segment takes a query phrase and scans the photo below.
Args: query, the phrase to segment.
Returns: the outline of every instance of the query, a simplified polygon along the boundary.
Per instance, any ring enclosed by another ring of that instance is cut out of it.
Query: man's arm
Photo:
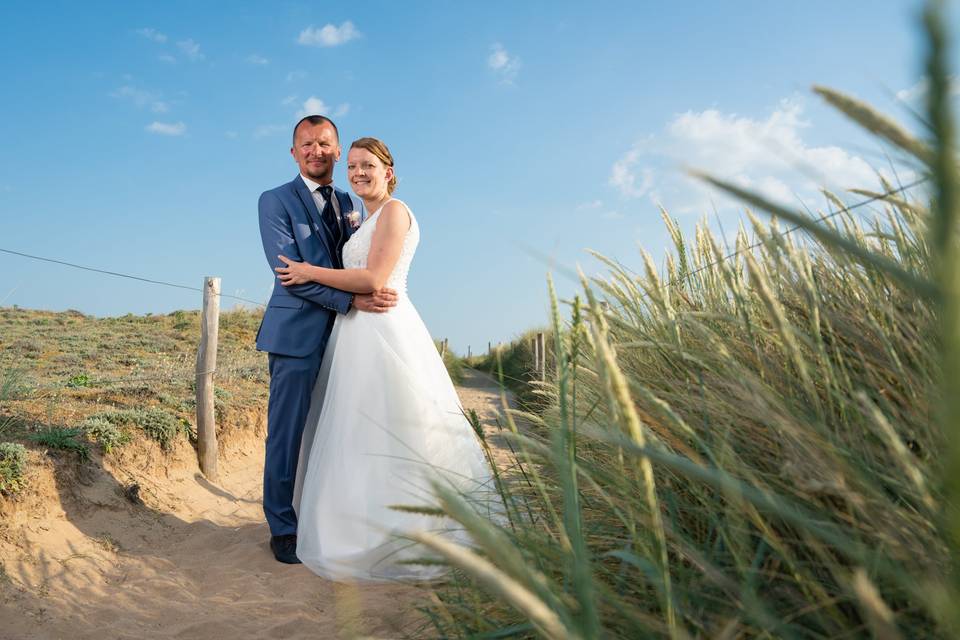
[[[279,199],[272,192],[266,192],[261,195],[259,202],[259,223],[262,243],[266,257],[272,271],[278,267],[284,266],[279,260],[278,255],[283,255],[292,260],[297,261],[303,260],[295,241],[289,217]],[[315,283],[306,283],[287,287],[286,290],[292,294],[343,314],[349,311],[353,294]]]
[[[313,282],[358,294],[363,294],[375,292],[383,288],[392,273],[401,254],[405,239],[411,224],[411,218],[401,203],[394,201],[386,204],[383,208],[374,231],[366,268],[333,269],[294,261],[280,254],[277,258],[285,264],[285,268],[277,268],[281,282],[285,287],[292,287],[308,282]]]

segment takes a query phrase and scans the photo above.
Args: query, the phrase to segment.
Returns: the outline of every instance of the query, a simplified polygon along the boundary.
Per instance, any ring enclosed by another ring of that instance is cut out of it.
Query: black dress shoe
[[[287,535],[271,536],[270,547],[277,561],[288,564],[300,564],[301,562],[296,555],[297,537],[294,533]]]

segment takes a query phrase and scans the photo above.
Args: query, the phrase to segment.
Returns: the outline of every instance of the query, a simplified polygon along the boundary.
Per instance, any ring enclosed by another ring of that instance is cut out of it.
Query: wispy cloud
[[[286,97],[281,101],[281,105],[287,106],[293,104],[298,99],[298,95],[290,95]]]
[[[246,61],[251,64],[258,65],[265,65],[269,64],[269,60],[266,58],[257,54],[252,54],[246,57]]]
[[[181,136],[185,134],[186,130],[186,126],[183,122],[167,123],[156,121],[146,127],[147,131],[158,135],[171,136]]]
[[[521,65],[520,59],[516,56],[511,54],[505,49],[501,43],[495,42],[491,47],[491,52],[487,59],[488,66],[504,84],[513,84],[516,79],[520,69]]]
[[[307,72],[301,70],[289,71],[286,77],[286,82],[296,82],[304,79],[308,76]]]
[[[168,63],[176,63],[176,58],[169,54],[162,54],[157,57],[160,61]]]
[[[343,103],[334,108],[326,104],[322,99],[312,96],[303,103],[301,110],[297,114],[298,119],[309,115],[325,115],[333,118],[345,116],[349,111],[350,105],[347,103]]]
[[[332,24],[327,24],[320,28],[316,28],[311,25],[300,33],[297,42],[302,45],[311,46],[333,47],[342,45],[361,36],[361,34],[355,27],[351,21],[346,21],[338,27]]]
[[[877,172],[862,158],[836,146],[814,146],[804,141],[802,133],[810,124],[804,119],[804,103],[796,98],[784,99],[767,117],[756,119],[713,109],[686,112],[673,118],[662,132],[642,140],[623,153],[611,166],[608,182],[623,198],[645,198],[678,212],[709,212],[714,204],[721,208],[735,205],[680,170],[682,165],[702,170],[761,192],[772,199],[788,202],[818,198],[820,185],[838,189],[853,187],[869,188],[878,186]]]
[[[132,103],[139,108],[147,108],[156,113],[166,113],[169,109],[169,105],[160,98],[160,94],[136,87],[132,85],[123,85],[109,94],[113,97],[126,100]]]
[[[200,52],[200,45],[192,39],[187,39],[177,42],[177,46],[184,56],[193,61],[198,61],[204,59],[204,55]]]
[[[229,139],[236,139],[240,136],[239,135],[237,131],[230,130],[226,131],[225,131],[224,135]]]
[[[624,217],[622,213],[617,210],[605,207],[603,200],[597,199],[591,201],[585,202],[578,205],[576,209],[584,214],[589,218],[616,219],[620,219]]]
[[[142,28],[135,30],[136,34],[142,37],[157,43],[165,43],[168,39],[166,35],[152,28]]]

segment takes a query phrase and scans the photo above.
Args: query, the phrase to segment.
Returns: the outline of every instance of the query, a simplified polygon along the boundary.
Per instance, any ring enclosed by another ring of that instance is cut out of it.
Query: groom
[[[301,441],[312,392],[336,313],[345,314],[352,308],[368,312],[385,312],[397,302],[396,292],[387,288],[372,294],[353,294],[314,283],[286,286],[276,281],[257,336],[257,350],[269,352],[270,386],[264,476],[263,507],[271,533],[270,547],[278,561],[291,564],[300,563],[296,555],[297,518],[292,503]],[[338,131],[334,123],[324,116],[312,115],[301,119],[294,128],[291,152],[301,172],[292,181],[263,193],[259,201],[259,225],[264,250],[271,269],[281,266],[278,255],[324,267],[343,268],[341,250],[354,229],[347,219],[350,212],[364,213],[362,202],[332,185],[334,167],[341,154]]]

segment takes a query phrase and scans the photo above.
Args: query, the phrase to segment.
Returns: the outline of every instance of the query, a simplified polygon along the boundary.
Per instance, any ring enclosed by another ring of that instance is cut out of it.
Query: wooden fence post
[[[539,349],[540,345],[539,338],[539,334],[536,334],[532,340],[532,347],[534,366],[534,372],[535,376],[539,376],[540,358]]]
[[[447,348],[447,339],[445,338],[440,341],[440,354],[442,360],[445,356]]]
[[[468,359],[472,357],[471,345],[468,345],[468,352],[467,357]]]
[[[545,380],[546,357],[545,340],[545,334],[541,332],[536,334],[536,338],[538,347],[537,351],[539,359],[537,364],[537,368],[540,376],[541,381]]]
[[[208,480],[214,481],[218,479],[217,463],[218,451],[215,421],[215,397],[213,375],[216,369],[218,340],[220,295],[221,278],[217,277],[206,277],[204,281],[203,294],[203,308],[201,320],[201,338],[198,352],[196,372],[196,394],[197,432],[199,460],[201,470]]]

